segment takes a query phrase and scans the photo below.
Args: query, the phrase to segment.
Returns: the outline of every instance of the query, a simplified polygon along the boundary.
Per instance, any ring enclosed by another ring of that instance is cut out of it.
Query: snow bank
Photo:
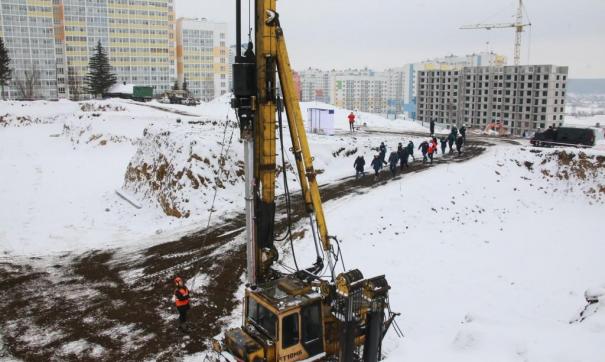
[[[605,354],[605,346],[602,342],[605,331],[604,312],[602,308],[580,323],[572,323],[586,306],[585,291],[604,284],[605,266],[602,261],[605,249],[601,224],[605,203],[589,189],[605,183],[601,165],[596,173],[591,169],[600,163],[596,154],[576,155],[569,164],[560,151],[545,151],[541,154],[516,146],[500,146],[488,150],[483,156],[462,164],[453,164],[410,175],[364,194],[326,203],[325,210],[330,233],[342,240],[346,266],[360,268],[366,277],[385,274],[391,286],[390,299],[393,310],[403,313],[398,322],[405,334],[405,339],[398,339],[392,331],[386,336],[383,350],[388,356],[387,361],[503,361],[520,360],[543,361],[600,361]],[[298,264],[310,265],[315,257],[313,242],[307,236],[296,242]],[[569,179],[543,175],[542,170],[557,171],[563,175],[567,171]],[[589,171],[582,171],[577,163],[590,162]]]

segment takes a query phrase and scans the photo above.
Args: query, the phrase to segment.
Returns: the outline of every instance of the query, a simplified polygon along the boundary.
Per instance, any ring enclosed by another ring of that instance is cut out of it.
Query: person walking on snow
[[[447,137],[443,136],[444,137],[441,137],[440,141],[442,153],[442,155],[445,155],[445,153],[447,146],[447,141],[448,143]]]
[[[352,112],[350,112],[349,116],[348,114],[348,119],[350,127],[350,131],[353,132],[354,132],[355,114]]]
[[[404,167],[409,167],[407,163],[408,155],[407,147],[404,148],[401,143],[399,143],[398,152],[398,154],[400,162],[400,170],[403,171]]]
[[[427,155],[429,147],[429,143],[427,141],[423,141],[419,146],[418,149],[422,151],[421,152],[423,156],[423,163],[426,163],[427,161]]]
[[[462,124],[464,125],[460,128],[459,132],[463,139],[463,142],[467,141],[466,140],[466,124]]]
[[[459,157],[461,154],[461,150],[464,143],[464,139],[463,138],[460,134],[456,140],[456,149],[458,153]]]
[[[408,154],[412,157],[413,161],[415,161],[414,152],[414,143],[410,140],[407,146]]]
[[[434,147],[434,153],[438,153],[438,142],[436,137],[434,136],[433,135],[431,142],[431,143]]]
[[[435,123],[434,119],[431,119],[430,124],[430,134],[433,135],[434,135],[435,127]]]
[[[385,161],[387,149],[385,144],[384,143],[382,141],[379,147],[379,154],[381,162],[381,165],[386,165],[386,161]],[[382,166],[381,167],[382,169]]]
[[[358,179],[360,175],[365,176],[364,168],[365,164],[365,160],[363,156],[358,156],[355,161],[354,163],[354,167],[356,171],[356,179]]]
[[[435,143],[431,142],[428,147],[427,153],[430,160],[430,164],[434,163],[433,162],[433,156],[437,149],[437,145]]]
[[[379,175],[379,172],[382,167],[382,162],[379,155],[375,155],[374,158],[371,163],[371,167],[374,169],[375,173],[375,179],[377,179]]]
[[[450,133],[448,137],[448,141],[449,151],[450,154],[453,153],[453,145],[455,141],[456,137],[457,136],[453,133]]]
[[[389,168],[391,172],[392,177],[394,177],[396,174],[397,162],[398,164],[399,158],[398,154],[396,151],[392,151],[390,154],[388,161],[389,163]]]
[[[176,288],[173,294],[173,299],[179,314],[179,330],[186,332],[187,330],[187,311],[189,310],[190,306],[189,302],[190,300],[189,290],[185,285],[181,277],[177,276],[174,280]]]

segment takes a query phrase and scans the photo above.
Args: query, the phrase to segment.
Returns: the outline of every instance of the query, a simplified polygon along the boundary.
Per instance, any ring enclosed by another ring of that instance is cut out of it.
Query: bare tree
[[[40,87],[40,72],[34,64],[31,69],[23,70],[23,78],[19,74],[15,80],[15,84],[20,95],[22,99],[27,100],[34,100],[35,98],[36,89]]]

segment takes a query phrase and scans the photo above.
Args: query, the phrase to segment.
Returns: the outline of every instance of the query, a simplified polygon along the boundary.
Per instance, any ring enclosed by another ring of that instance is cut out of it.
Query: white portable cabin
[[[307,124],[307,132],[312,133],[326,135],[334,135],[334,116],[335,112],[334,109],[310,108],[308,109]]]

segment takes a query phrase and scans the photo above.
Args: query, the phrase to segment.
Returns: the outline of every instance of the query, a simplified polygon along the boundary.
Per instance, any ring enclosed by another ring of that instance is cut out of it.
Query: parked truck
[[[136,101],[147,102],[145,101],[149,101],[154,98],[153,97],[153,88],[150,86],[134,86],[133,89],[132,99]]]
[[[597,140],[603,140],[603,130],[592,128],[560,127],[557,128],[551,127],[542,132],[537,132],[530,141],[532,145],[540,147],[566,146],[583,147],[590,147],[594,146]]]

